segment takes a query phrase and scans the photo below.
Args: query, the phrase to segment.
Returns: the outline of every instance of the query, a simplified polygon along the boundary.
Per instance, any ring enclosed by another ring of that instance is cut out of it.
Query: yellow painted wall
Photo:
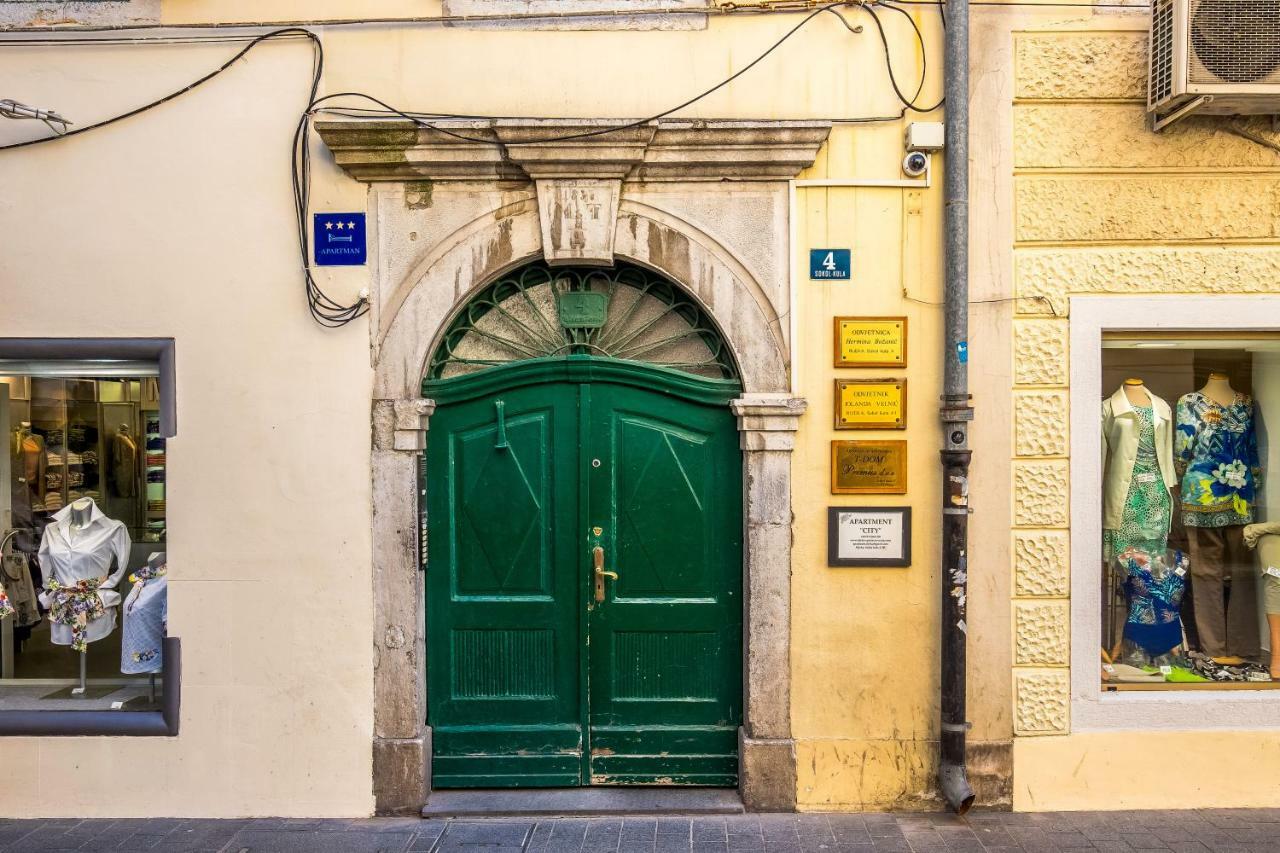
[[[916,300],[939,301],[937,246],[940,210],[934,202],[940,189],[800,188],[802,260],[800,267],[800,390],[810,403],[793,461],[796,519],[793,558],[793,732],[797,739],[798,799],[804,808],[831,809],[904,805],[929,794],[936,769],[938,570],[940,551],[934,521],[938,515],[940,426],[936,414],[941,359],[939,307],[903,299],[904,287]],[[827,505],[911,506],[913,510],[913,565],[903,569],[827,568]],[[906,439],[908,443],[908,493],[903,496],[831,496],[830,491],[830,442],[834,439]],[[909,336],[907,369],[833,368],[832,317],[840,315],[907,316]],[[907,430],[833,430],[834,378],[908,378]],[[851,282],[809,282],[808,248],[847,246],[854,250]],[[856,174],[838,165],[850,133],[831,140],[825,170],[820,163],[812,172],[827,178],[828,170]]]
[[[1012,580],[1014,805],[1018,809],[1107,809],[1274,805],[1270,787],[1280,736],[1275,731],[1074,731],[1071,718],[1070,653],[1069,455],[1067,421],[1070,393],[1069,313],[1071,295],[1280,292],[1274,184],[1280,179],[1280,154],[1223,130],[1233,120],[1280,142],[1263,121],[1194,117],[1156,136],[1145,127],[1146,15],[1138,11],[983,10],[975,12],[973,232],[996,237],[975,258],[974,275],[992,298],[1009,300],[1005,322],[992,329],[994,369],[979,372],[974,389],[985,415],[1006,426],[976,446],[980,456],[1002,461],[1009,497],[1006,566]]]
[[[298,273],[287,168],[288,141],[306,94],[310,57],[304,44],[265,44],[208,85],[151,113],[81,138],[0,155],[0,336],[172,336],[177,339],[179,434],[170,444],[171,631],[185,641],[183,732],[177,740],[0,739],[0,762],[32,770],[0,779],[0,812],[23,815],[359,815],[369,813],[372,710],[369,406],[372,379],[366,325],[323,331],[307,317]],[[912,806],[932,797],[937,716],[939,309],[942,163],[936,162],[933,189],[800,189],[797,256],[800,393],[810,401],[795,454],[792,700],[802,809]],[[534,116],[644,116],[683,100],[745,65],[799,20],[790,15],[711,18],[706,30],[669,32],[531,32],[412,26],[321,29],[328,57],[322,91],[362,90],[409,109]],[[845,118],[897,114],[874,26],[855,35],[824,14],[745,77],[680,115],[728,118]],[[83,126],[178,88],[224,61],[239,45],[0,48],[1,95],[58,110]],[[1009,742],[1008,579],[1004,536],[975,543],[970,607],[973,740],[1000,749]],[[826,566],[826,506],[882,503],[914,507],[914,563],[908,569],[831,569]],[[911,491],[904,497],[834,499],[829,493],[829,442],[835,438],[907,437]],[[905,120],[869,125],[838,125],[807,178],[899,179]],[[834,377],[907,375],[910,428],[902,434],[835,432],[831,426]],[[911,347],[905,372],[832,368],[833,315],[908,315]],[[315,4],[166,2],[166,22],[314,16]],[[364,209],[366,188],[339,173],[317,143],[313,209]],[[855,278],[841,285],[807,281],[809,247],[852,247]],[[900,79],[915,80],[921,63],[905,20],[884,14]],[[928,38],[931,78],[921,100],[936,99],[942,55],[936,10],[913,9]],[[368,283],[368,269],[320,270],[319,284],[344,302]],[[366,14],[429,14],[438,7],[390,3],[361,6]],[[40,128],[6,122],[0,140],[18,139]]]
[[[1266,784],[1280,773],[1280,733],[1244,730],[1210,731],[1185,730],[1153,732],[1085,732],[1063,737],[1015,738],[1015,808],[1022,811],[1236,808],[1276,808],[1280,798],[1274,786]]]

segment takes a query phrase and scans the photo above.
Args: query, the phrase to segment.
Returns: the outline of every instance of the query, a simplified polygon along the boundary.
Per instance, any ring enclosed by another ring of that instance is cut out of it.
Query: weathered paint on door
[[[429,721],[433,730],[433,784],[438,787],[561,786],[592,784],[737,784],[737,730],[741,716],[741,459],[734,422],[726,404],[738,385],[620,362],[577,357],[494,369],[479,376],[437,381],[430,390],[438,401],[427,450],[428,516],[427,616]],[[602,600],[597,600],[597,561],[602,573]]]

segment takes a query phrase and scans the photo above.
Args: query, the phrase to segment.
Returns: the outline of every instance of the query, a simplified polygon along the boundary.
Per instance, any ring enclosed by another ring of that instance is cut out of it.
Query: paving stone
[[[691,848],[692,853],[728,853],[728,846],[727,841],[692,841]]]
[[[656,822],[656,836],[660,839],[664,837],[683,837],[687,839],[691,837],[691,820],[687,818],[658,818]]]
[[[727,842],[727,830],[725,821],[721,818],[695,818],[691,824],[691,835],[693,842]]]
[[[1181,853],[1275,853],[1280,850],[1280,810],[1146,811],[1107,813],[1020,814],[979,812],[963,818],[948,814],[804,814],[673,817],[419,820],[382,818],[351,820],[273,819],[233,820],[191,819],[47,820],[0,819],[0,853],[62,853],[66,851],[127,851],[131,853],[483,853],[1019,853],[1085,851],[1104,853],[1138,853],[1151,850]]]
[[[407,847],[413,837],[411,833],[391,833],[321,832],[306,830],[277,830],[245,829],[238,832],[224,848],[229,853],[399,853]],[[482,848],[470,848],[465,853],[490,853]],[[448,851],[448,847],[440,847],[441,852]]]
[[[620,842],[618,848],[618,853],[655,853],[656,845],[654,841],[645,841],[629,840],[624,838]]]

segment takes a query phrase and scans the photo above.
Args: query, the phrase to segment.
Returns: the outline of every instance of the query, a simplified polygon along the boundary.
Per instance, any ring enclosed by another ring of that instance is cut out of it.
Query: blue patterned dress
[[[1232,404],[1224,407],[1197,391],[1185,395],[1178,401],[1174,453],[1176,463],[1181,471],[1181,506],[1183,523],[1188,527],[1215,528],[1253,523],[1255,514],[1255,497],[1261,472],[1258,452],[1253,404],[1249,396],[1238,393]]]

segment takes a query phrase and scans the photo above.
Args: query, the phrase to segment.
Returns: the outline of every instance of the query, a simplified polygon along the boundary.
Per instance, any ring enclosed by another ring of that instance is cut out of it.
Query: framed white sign
[[[911,507],[829,507],[828,512],[828,566],[833,567],[908,567],[911,562]]]

